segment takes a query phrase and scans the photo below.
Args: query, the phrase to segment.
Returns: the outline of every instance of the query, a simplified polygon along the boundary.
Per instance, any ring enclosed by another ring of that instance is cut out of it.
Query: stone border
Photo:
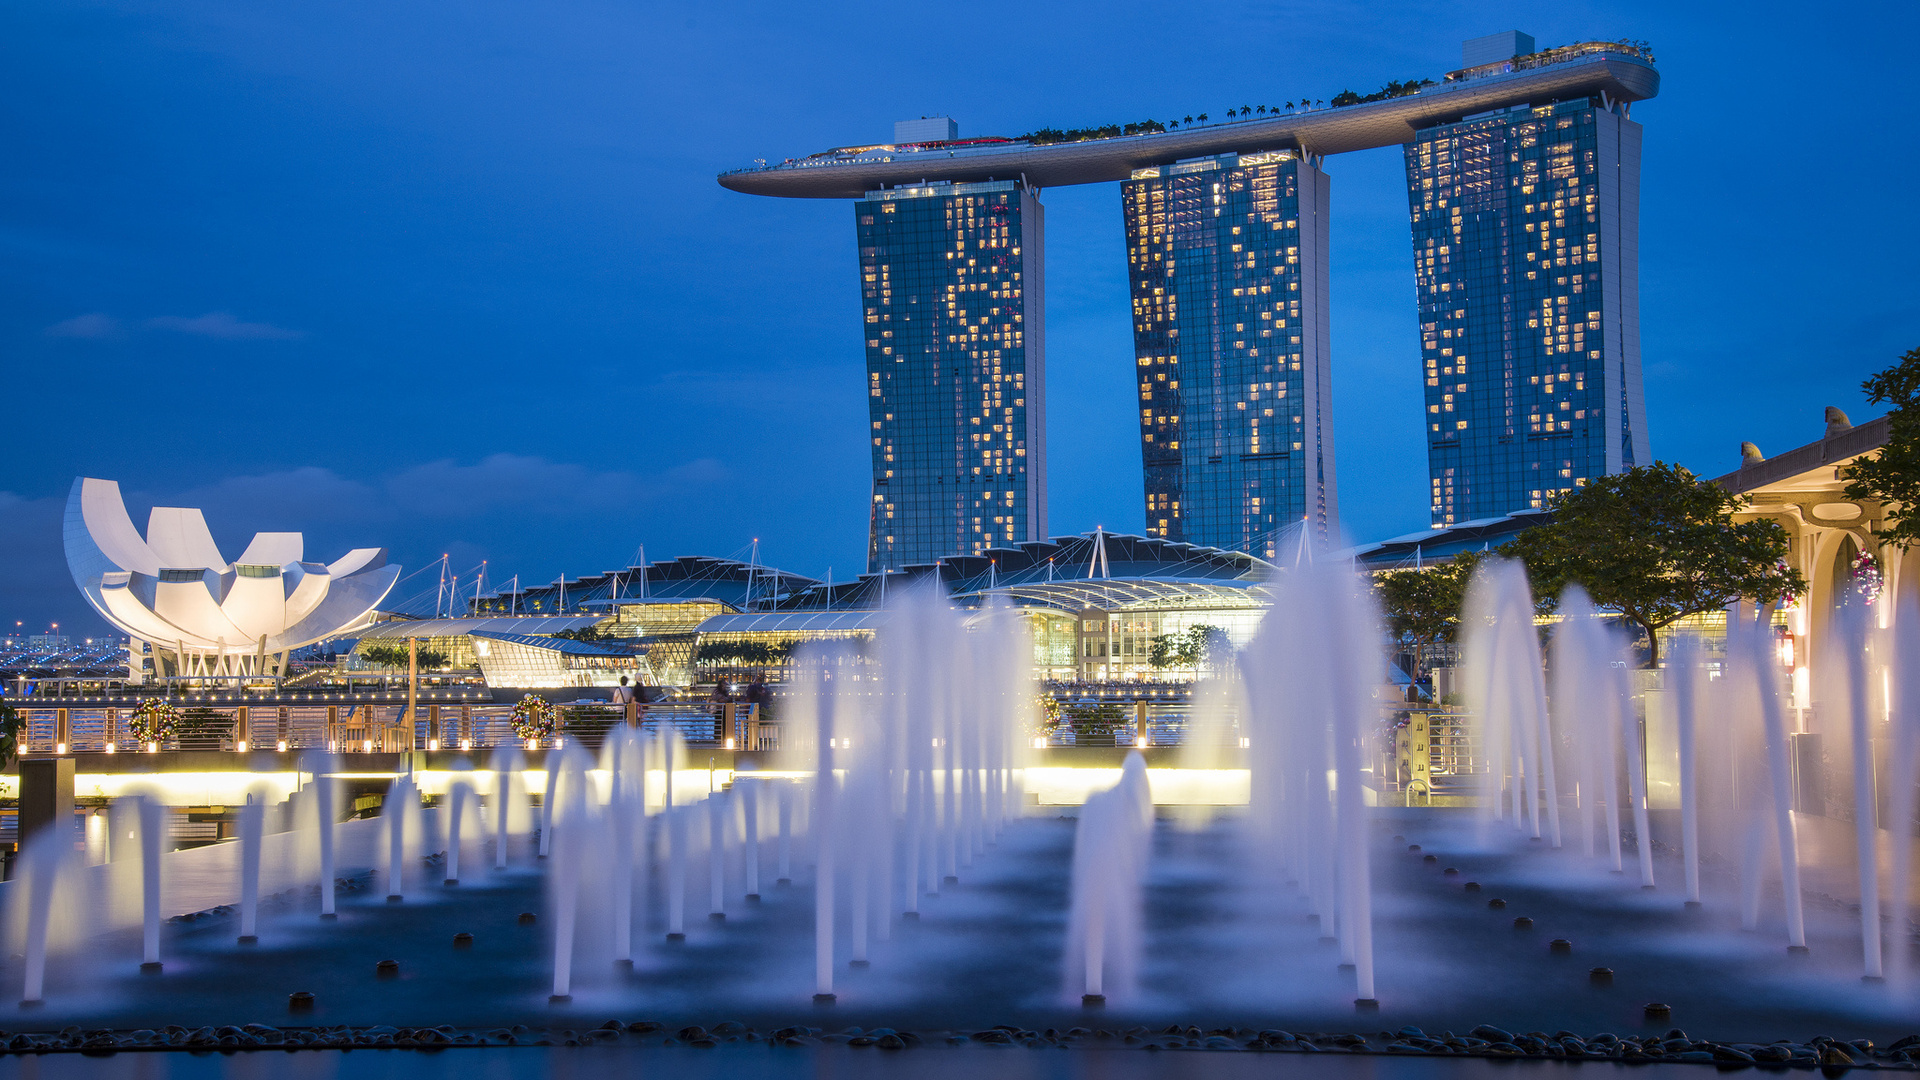
[[[1717,1067],[1820,1068],[1829,1072],[1851,1068],[1920,1069],[1920,1036],[1909,1035],[1882,1049],[1863,1039],[1840,1041],[1826,1036],[1761,1044],[1694,1040],[1677,1028],[1659,1036],[1635,1036],[1515,1033],[1483,1024],[1464,1037],[1446,1031],[1432,1036],[1414,1027],[1369,1035],[1171,1025],[1165,1028],[1034,1030],[1007,1024],[981,1030],[924,1032],[850,1027],[834,1033],[812,1026],[789,1026],[761,1032],[735,1021],[671,1030],[658,1021],[609,1021],[590,1029],[514,1026],[479,1031],[451,1027],[334,1026],[278,1028],[266,1025],[118,1030],[69,1027],[55,1033],[0,1033],[0,1052],[15,1054],[76,1053],[99,1056],[123,1052],[232,1052],[246,1050],[450,1049],[488,1047],[609,1045],[715,1047],[729,1044],[798,1047],[841,1045],[898,1051],[916,1047],[980,1045],[994,1047],[1115,1049],[1404,1055],[1712,1064]]]

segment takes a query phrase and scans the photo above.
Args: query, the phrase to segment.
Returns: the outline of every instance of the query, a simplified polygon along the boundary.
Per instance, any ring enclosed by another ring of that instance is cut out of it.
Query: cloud
[[[46,328],[43,332],[46,337],[98,340],[118,337],[121,331],[120,320],[103,313],[89,313],[62,321]]]
[[[320,465],[226,477],[186,488],[123,487],[133,525],[144,533],[148,506],[200,507],[220,548],[228,558],[236,557],[257,530],[304,532],[306,558],[329,562],[355,546],[388,546],[393,560],[422,575],[391,601],[400,605],[422,587],[431,601],[435,580],[430,566],[443,550],[456,553],[455,567],[491,558],[495,573],[526,572],[530,581],[626,557],[642,537],[666,546],[655,553],[707,552],[695,529],[718,496],[738,488],[738,478],[716,459],[692,459],[654,473],[602,468],[501,452],[468,464],[452,459],[413,464],[385,474],[351,477]],[[53,620],[95,634],[106,631],[72,583],[61,541],[65,494],[35,498],[0,489],[0,598],[7,600],[8,617],[39,626]]]
[[[18,619],[25,630],[38,631],[55,622],[83,637],[103,634],[110,628],[90,607],[74,584],[66,564],[62,536],[65,496],[29,498],[10,491],[0,491],[0,547],[8,556],[0,565],[0,594],[7,600],[5,630],[11,634]]]
[[[393,505],[424,514],[450,518],[469,518],[507,510],[555,515],[632,512],[640,506],[724,481],[727,470],[713,459],[696,459],[651,476],[627,471],[597,471],[582,465],[549,461],[545,458],[498,453],[469,466],[445,459],[412,467],[388,478],[383,486]]]
[[[150,328],[168,330],[199,336],[227,340],[292,340],[305,336],[302,332],[283,328],[266,323],[241,322],[229,312],[211,312],[197,317],[163,316],[149,319],[146,324]]]
[[[690,509],[714,487],[727,484],[732,476],[725,466],[711,458],[694,459],[655,473],[607,470],[532,456],[498,453],[471,464],[445,459],[413,465],[383,476],[352,478],[320,466],[230,477],[180,492],[128,492],[128,502],[204,508],[217,536],[224,523],[244,529],[352,529],[380,533],[392,528],[433,530],[455,523],[478,523],[510,533],[530,521],[589,523],[667,508]]]

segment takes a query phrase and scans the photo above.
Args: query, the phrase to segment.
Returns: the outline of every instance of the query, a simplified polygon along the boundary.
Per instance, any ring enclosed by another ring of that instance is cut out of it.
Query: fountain
[[[400,903],[404,900],[407,865],[407,843],[409,819],[418,806],[418,794],[412,782],[406,775],[394,778],[382,807],[382,820],[387,824],[388,856],[386,865],[387,903]]]
[[[262,796],[238,808],[238,841],[167,853],[165,808],[124,799],[109,840],[138,836],[139,939],[152,979],[133,979],[134,905],[119,913],[97,891],[132,875],[132,851],[89,869],[30,843],[5,904],[23,954],[8,971],[51,1024],[152,1029],[192,1016],[262,1015],[261,1002],[320,1014],[297,1025],[446,1022],[484,1033],[533,1022],[581,1033],[611,1017],[657,1017],[677,1033],[726,1015],[793,1042],[901,1022],[975,1041],[1070,1041],[1076,1027],[1172,1045],[1164,1020],[1212,1017],[1235,1047],[1282,1043],[1258,1031],[1304,1028],[1385,1030],[1426,1053],[1456,1052],[1444,1039],[1404,1034],[1500,1023],[1516,1052],[1535,1052],[1527,1028],[1665,1032],[1680,1023],[1756,1040],[1796,1016],[1887,1040],[1911,990],[1902,935],[1910,907],[1904,887],[1878,912],[1873,899],[1912,872],[1904,843],[1881,869],[1882,823],[1912,817],[1920,716],[1904,676],[1920,667],[1920,609],[1879,631],[1865,611],[1838,611],[1845,651],[1822,667],[1818,716],[1789,715],[1768,611],[1731,612],[1724,658],[1712,640],[1675,640],[1663,678],[1634,673],[1624,639],[1577,589],[1562,596],[1545,653],[1520,568],[1492,560],[1474,585],[1466,644],[1471,737],[1453,753],[1483,789],[1430,807],[1406,805],[1384,770],[1399,721],[1424,710],[1384,696],[1384,644],[1364,584],[1343,565],[1304,560],[1271,583],[1272,606],[1247,645],[1197,693],[1188,746],[1028,750],[1038,711],[1023,617],[1006,608],[957,609],[941,594],[897,589],[872,644],[801,649],[777,706],[780,750],[746,752],[694,772],[672,722],[608,729],[595,757],[574,737],[543,753],[503,746],[478,771],[454,754],[393,777],[377,818],[338,823],[340,782],[366,790],[366,768],[312,755],[301,763],[293,833]],[[1795,806],[1790,739],[1819,733],[1845,787],[1832,820]],[[1209,813],[1161,817],[1152,803],[1196,779],[1216,784]],[[705,870],[712,918],[686,926],[688,876]],[[424,891],[420,874],[441,857],[448,887]],[[100,926],[68,934],[73,912],[98,911]]]
[[[1578,802],[1582,848],[1586,857],[1594,857],[1596,832],[1604,834],[1612,872],[1624,872],[1621,838],[1619,752],[1627,706],[1619,673],[1624,662],[1620,646],[1600,624],[1584,591],[1572,586],[1561,598],[1561,621],[1552,641],[1553,718],[1566,739],[1574,745],[1577,769],[1575,795]],[[1604,831],[1596,823],[1596,814],[1604,806]]]
[[[335,888],[336,825],[338,817],[336,784],[331,778],[335,771],[330,760],[322,758],[310,763],[314,766],[308,790],[312,792],[316,818],[315,839],[317,854],[319,901],[319,918],[324,921],[337,920]]]
[[[710,920],[722,921],[726,918],[725,883],[727,833],[727,817],[732,809],[726,792],[715,792],[706,799],[708,826],[708,857],[710,884]]]
[[[1843,700],[1848,722],[1845,730],[1850,772],[1861,915],[1860,919],[1864,980],[1881,981],[1884,975],[1877,841],[1879,811],[1877,806],[1869,712],[1868,666],[1871,632],[1869,607],[1864,604],[1853,604],[1840,610],[1836,618],[1840,631],[1833,642],[1839,653],[1823,667],[1844,673],[1844,690],[1827,698]]]
[[[543,849],[554,860],[547,880],[553,929],[553,977],[550,1003],[563,1004],[572,1001],[572,974],[584,865],[594,854],[597,818],[590,812],[586,760],[581,752],[571,747],[562,753],[558,762],[549,761],[547,790],[550,796],[543,809]]]
[[[264,825],[264,803],[257,800],[254,794],[249,793],[246,802],[239,810],[237,823],[241,848],[240,899],[240,928],[238,944],[252,945],[258,943],[257,929],[260,885],[261,853]]]
[[[1554,738],[1548,724],[1539,643],[1532,624],[1533,600],[1524,567],[1516,561],[1494,557],[1480,564],[1470,585],[1463,614],[1467,697],[1476,716],[1493,770],[1489,778],[1490,809],[1495,820],[1503,819],[1510,810],[1515,828],[1527,828],[1532,839],[1543,839],[1541,812],[1544,805],[1547,817],[1545,836],[1556,849],[1561,843],[1558,790],[1554,770]],[[1505,798],[1500,798],[1502,769],[1506,775]]]
[[[147,973],[159,973],[162,969],[160,950],[162,863],[161,855],[165,829],[166,808],[154,800],[136,796],[142,868],[143,957],[140,971]]]
[[[1067,959],[1069,992],[1077,985],[1083,1006],[1105,1006],[1111,993],[1126,998],[1134,991],[1143,948],[1142,909],[1154,815],[1144,759],[1137,749],[1125,759],[1121,778],[1113,787],[1093,794],[1080,809],[1073,849]]]
[[[644,832],[646,816],[644,752],[636,734],[629,728],[622,727],[613,732],[603,749],[603,770],[609,777],[607,812],[610,818],[612,836],[611,893],[612,951],[615,966],[630,968],[633,964],[632,953],[636,864],[636,834]]]
[[[44,1002],[44,987],[56,883],[68,872],[72,856],[69,844],[62,844],[62,838],[53,834],[53,829],[47,829],[24,844],[21,859],[27,891],[27,911],[25,931],[24,981],[21,1004],[23,1008],[41,1006]]]
[[[1683,869],[1687,906],[1701,906],[1698,760],[1696,718],[1699,700],[1700,644],[1694,635],[1683,635],[1671,646],[1668,667],[1671,696],[1673,700],[1682,829],[1681,838]]]
[[[737,782],[736,789],[740,792],[742,809],[742,854],[746,902],[752,904],[760,901],[759,798],[762,782],[756,779]]]
[[[455,777],[448,784],[446,829],[447,841],[443,887],[459,886],[463,826],[469,802],[474,796],[472,782],[462,774],[470,772],[470,768],[462,768],[463,762],[455,767]]]
[[[517,747],[496,748],[492,755],[494,765],[493,808],[494,814],[495,870],[504,870],[508,864],[508,847],[513,830],[515,809],[519,808],[521,817],[525,817],[525,789],[521,779],[524,768],[525,757]]]
[[[1904,677],[1889,681],[1887,710],[1890,730],[1888,775],[1889,779],[1888,823],[1911,823],[1920,815],[1920,688],[1914,685],[1912,673],[1920,673],[1920,592],[1901,590],[1894,617],[1894,629],[1885,651],[1890,668]],[[1911,924],[1913,909],[1910,892],[1904,885],[1913,874],[1912,845],[1902,842],[1906,829],[1889,829],[1892,836],[1889,880],[1893,886],[1889,921],[1896,931]],[[1891,951],[1893,974],[1901,983],[1911,985],[1913,950],[1896,945]]]
[[[1280,580],[1273,606],[1246,652],[1251,801],[1247,810],[1258,853],[1299,881],[1323,927],[1337,938],[1343,963],[1353,966],[1359,1008],[1376,1008],[1372,943],[1371,889],[1363,789],[1365,748],[1375,726],[1373,691],[1384,668],[1377,614],[1355,575],[1336,565],[1312,563]]]

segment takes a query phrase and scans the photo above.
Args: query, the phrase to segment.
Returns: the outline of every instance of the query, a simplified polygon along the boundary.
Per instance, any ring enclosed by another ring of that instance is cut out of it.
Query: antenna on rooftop
[[[750,547],[750,556],[745,602],[746,610],[751,611],[755,610],[756,599],[754,595],[758,568],[758,538],[754,538]]]
[[[436,595],[435,617],[441,617],[443,603],[450,609],[452,605],[447,600],[447,594],[449,559],[449,554],[443,553]]]
[[[1110,579],[1110,575],[1104,538],[1103,526],[1097,526],[1094,536],[1094,550],[1090,558],[1087,574],[1088,578]],[[1098,571],[1096,576],[1096,567]]]

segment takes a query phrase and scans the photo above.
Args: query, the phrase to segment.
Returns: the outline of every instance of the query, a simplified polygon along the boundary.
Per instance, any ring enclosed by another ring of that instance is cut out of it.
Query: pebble
[[[1157,1033],[1138,1026],[1122,1032],[1081,1028],[1032,1030],[1007,1025],[976,1031],[921,1034],[889,1028],[847,1028],[836,1034],[805,1026],[779,1028],[762,1035],[739,1021],[726,1020],[707,1028],[690,1024],[655,1043],[710,1048],[726,1043],[765,1042],[773,1046],[806,1047],[831,1043],[896,1052],[928,1044],[963,1045],[970,1042],[999,1047],[1058,1048],[1115,1041],[1148,1051],[1177,1050],[1317,1053],[1332,1051],[1404,1055],[1602,1059],[1712,1064],[1721,1069],[1763,1064],[1839,1069],[1861,1067],[1915,1071],[1910,1055],[1920,1055],[1920,1035],[1906,1035],[1883,1049],[1866,1039],[1843,1041],[1820,1034],[1800,1043],[1784,1039],[1769,1044],[1713,1042],[1693,1039],[1677,1026],[1660,1035],[1622,1037],[1605,1031],[1584,1038],[1573,1032],[1514,1032],[1491,1025],[1476,1026],[1463,1038],[1446,1031],[1433,1036],[1413,1025],[1370,1037],[1357,1033],[1316,1033],[1171,1025]],[[278,1028],[257,1023],[215,1027],[116,1030],[69,1027],[50,1033],[0,1033],[0,1053],[111,1052],[123,1048],[210,1050],[391,1047],[431,1050],[446,1046],[583,1045],[660,1035],[666,1028],[659,1021],[610,1019],[587,1031],[525,1027],[463,1030],[452,1027],[330,1026]]]

